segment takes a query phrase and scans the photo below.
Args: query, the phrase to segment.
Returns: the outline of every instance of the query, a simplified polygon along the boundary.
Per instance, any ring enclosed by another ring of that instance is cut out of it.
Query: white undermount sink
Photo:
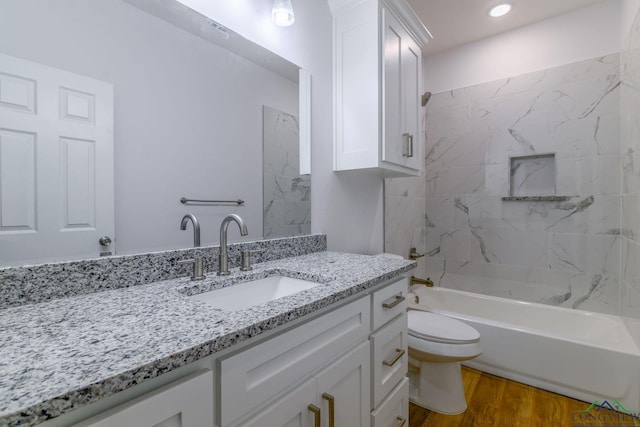
[[[319,283],[306,280],[281,276],[272,276],[245,282],[191,296],[190,297],[207,303],[213,307],[227,311],[236,311],[259,305],[309,289],[321,285]]]

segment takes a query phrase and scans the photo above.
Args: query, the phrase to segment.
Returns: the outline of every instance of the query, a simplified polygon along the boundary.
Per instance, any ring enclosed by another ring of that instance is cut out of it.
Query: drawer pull
[[[382,307],[385,309],[390,309],[405,301],[406,298],[400,293],[382,302]]]
[[[313,404],[309,404],[307,409],[314,413],[314,427],[321,427],[321,412],[320,408]]]
[[[388,366],[392,366],[398,362],[402,357],[405,354],[405,350],[401,349],[396,349],[396,354],[390,361],[384,360],[382,361],[383,365]]]
[[[405,425],[406,421],[407,420],[403,417],[399,416],[397,418],[397,422],[394,427],[403,427]]]
[[[335,427],[335,400],[333,396],[327,393],[323,393],[322,396],[323,399],[328,401],[329,421],[329,427]]]

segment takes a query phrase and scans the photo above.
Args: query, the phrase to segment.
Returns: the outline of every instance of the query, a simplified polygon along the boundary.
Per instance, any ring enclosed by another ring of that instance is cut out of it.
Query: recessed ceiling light
[[[507,3],[505,3],[497,5],[490,9],[489,14],[492,17],[500,17],[505,15],[510,12],[511,8],[511,5]]]

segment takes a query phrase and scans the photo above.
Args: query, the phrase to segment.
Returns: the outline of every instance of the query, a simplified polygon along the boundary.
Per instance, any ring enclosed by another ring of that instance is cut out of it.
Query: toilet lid
[[[479,332],[472,327],[458,320],[442,315],[429,312],[414,310],[408,311],[408,325],[409,335],[431,341],[446,343],[460,343],[477,342],[480,337]]]

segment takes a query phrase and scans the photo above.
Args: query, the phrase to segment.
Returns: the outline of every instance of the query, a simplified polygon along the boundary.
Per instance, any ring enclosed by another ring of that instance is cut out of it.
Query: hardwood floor
[[[590,404],[468,368],[463,367],[463,380],[468,407],[464,413],[459,415],[445,415],[426,410],[410,403],[409,427],[490,427],[543,427],[640,426],[640,420],[630,415],[604,409],[593,408],[587,411]],[[635,412],[640,408],[626,408]]]

